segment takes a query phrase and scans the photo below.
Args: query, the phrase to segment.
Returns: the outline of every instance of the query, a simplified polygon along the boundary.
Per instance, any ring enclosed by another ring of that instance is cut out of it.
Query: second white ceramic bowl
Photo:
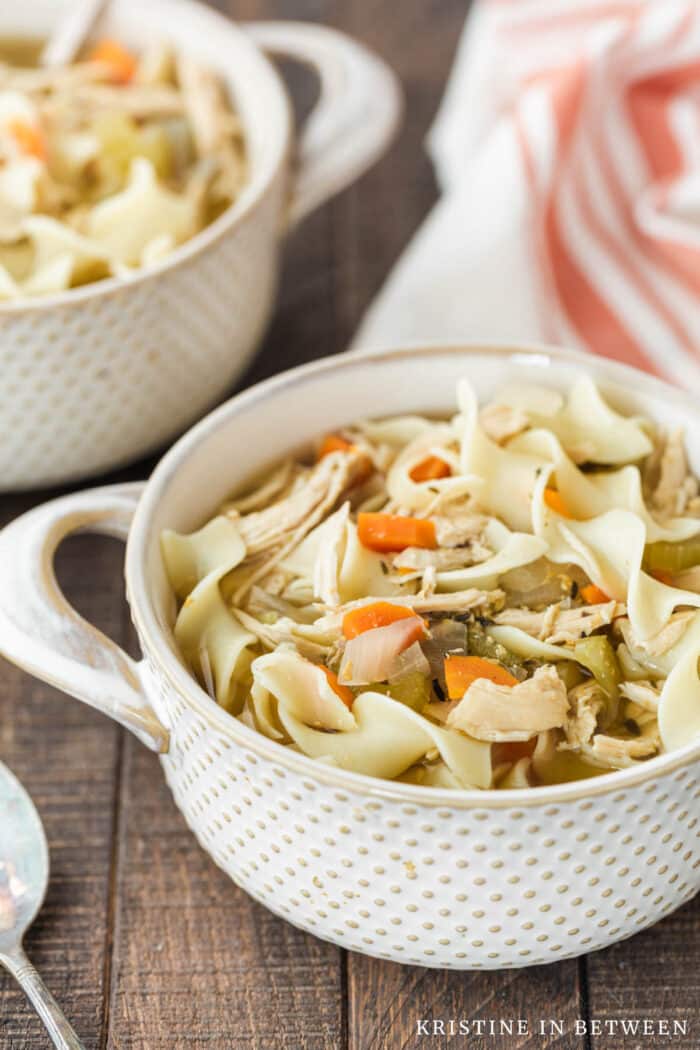
[[[257,734],[219,708],[194,679],[180,657],[172,635],[175,607],[160,555],[159,534],[167,527],[187,532],[200,526],[226,497],[260,469],[320,433],[364,417],[416,411],[445,414],[454,410],[456,380],[468,374],[483,399],[507,382],[536,382],[563,389],[584,368],[618,407],[686,428],[694,469],[700,471],[700,421],[695,401],[658,381],[600,359],[544,349],[494,349],[470,347],[335,358],[292,371],[249,390],[218,409],[174,445],[146,485],[99,489],[71,496],[32,511],[0,533],[0,652],[31,672],[108,713],[161,754],[164,771],[177,804],[202,845],[231,878],[268,907],[300,927],[347,948],[402,962],[467,969],[524,966],[582,954],[630,935],[681,905],[700,889],[700,742],[624,771],[558,787],[486,792],[433,789],[377,780],[325,766]],[[82,528],[128,537],[126,572],[128,598],[145,659],[137,663],[78,617],[58,591],[52,567],[53,553],[64,536]]]
[[[363,47],[334,30],[306,23],[264,23],[239,26],[190,0],[112,0],[104,30],[137,49],[150,40],[166,40],[220,74],[244,123],[251,178],[237,202],[214,223],[159,264],[124,280],[110,279],[53,296],[0,305],[0,490],[28,488],[76,480],[128,462],[166,442],[223,396],[259,344],[275,299],[279,251],[284,233],[319,204],[351,182],[383,152],[397,127],[400,109],[398,83],[385,65]],[[290,101],[278,73],[263,52],[282,55],[311,66],[321,81],[320,99],[295,144]],[[35,0],[31,3],[0,6],[0,37],[43,37],[72,0]]]

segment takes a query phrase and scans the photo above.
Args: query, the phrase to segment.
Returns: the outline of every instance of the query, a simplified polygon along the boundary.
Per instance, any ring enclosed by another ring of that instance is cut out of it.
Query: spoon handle
[[[27,995],[45,1026],[55,1046],[61,1050],[86,1050],[72,1028],[55,1000],[44,984],[37,971],[27,957],[22,948],[18,947],[12,954],[0,954],[0,960],[16,979]]]

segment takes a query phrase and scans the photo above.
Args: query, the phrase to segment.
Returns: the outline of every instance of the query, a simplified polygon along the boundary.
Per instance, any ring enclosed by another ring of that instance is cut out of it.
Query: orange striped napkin
[[[362,324],[355,346],[369,349],[405,342],[481,338],[545,340],[614,357],[700,391],[700,0],[476,0],[429,144],[443,195],[385,285]]]

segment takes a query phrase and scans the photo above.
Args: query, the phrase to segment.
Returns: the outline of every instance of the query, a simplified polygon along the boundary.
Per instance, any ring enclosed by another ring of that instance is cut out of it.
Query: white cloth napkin
[[[696,0],[478,0],[466,26],[447,90],[428,142],[443,197],[412,240],[365,317],[353,344],[357,350],[482,338],[521,342],[541,341],[590,350],[630,363],[700,391],[700,3]]]

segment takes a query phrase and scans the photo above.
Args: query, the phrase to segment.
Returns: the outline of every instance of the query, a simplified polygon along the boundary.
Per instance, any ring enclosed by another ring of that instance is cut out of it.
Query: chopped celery
[[[385,683],[374,683],[365,687],[360,687],[358,692],[372,691],[384,694],[416,711],[421,711],[426,704],[432,699],[430,680],[419,672],[414,671],[394,681],[389,685]]]
[[[573,649],[574,659],[591,672],[601,687],[606,697],[606,712],[605,723],[610,724],[616,718],[619,692],[620,669],[616,655],[610,643],[605,636],[594,635],[576,643]]]
[[[137,144],[137,153],[151,161],[159,177],[166,180],[171,174],[171,152],[170,141],[164,126],[157,124],[150,124],[139,129]]]
[[[190,126],[187,120],[182,117],[173,117],[162,120],[159,125],[167,139],[170,175],[181,179],[187,172],[191,165],[195,163],[197,156],[192,137]]]
[[[414,671],[391,683],[390,694],[393,698],[416,711],[420,711],[431,699],[429,679],[418,671]]]
[[[617,697],[620,678],[620,670],[615,653],[608,639],[601,635],[594,635],[577,642],[574,646],[574,659],[588,669],[595,677],[607,695],[613,698]]]
[[[112,112],[99,114],[94,120],[92,130],[100,144],[101,165],[108,167],[122,180],[126,177],[132,159],[136,152],[135,146],[138,132],[135,122],[127,114]]]
[[[126,177],[135,156],[142,156],[151,161],[159,177],[166,178],[171,172],[171,148],[166,129],[161,125],[155,124],[140,126],[127,114],[107,112],[99,115],[93,122],[93,132],[100,143],[101,165],[122,182]]]
[[[467,650],[468,654],[494,660],[506,667],[515,677],[521,680],[527,677],[527,673],[520,658],[491,636],[483,626],[476,622],[469,622],[467,632]]]
[[[561,660],[556,665],[556,669],[559,676],[568,691],[580,684],[585,675],[575,661],[565,660]]]
[[[646,546],[644,554],[643,568],[647,571],[679,572],[700,565],[700,534],[687,540],[679,542],[660,541]],[[698,527],[700,532],[700,521]]]

